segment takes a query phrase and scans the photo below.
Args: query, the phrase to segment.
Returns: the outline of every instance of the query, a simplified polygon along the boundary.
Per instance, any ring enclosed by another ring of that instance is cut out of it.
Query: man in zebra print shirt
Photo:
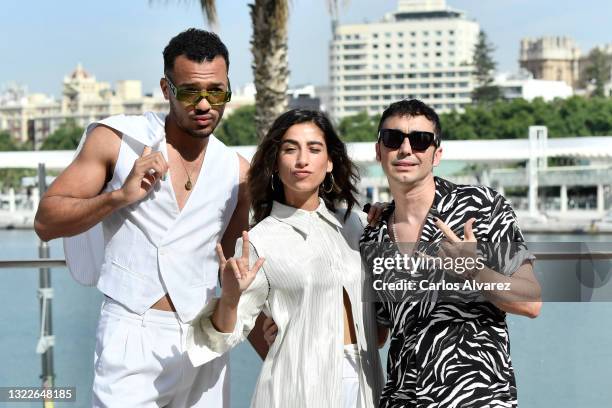
[[[414,407],[517,407],[516,385],[510,355],[509,337],[505,317],[508,312],[535,318],[541,307],[540,288],[532,270],[533,257],[527,250],[513,210],[505,198],[488,187],[455,184],[433,176],[433,167],[439,164],[442,155],[440,121],[434,110],[418,100],[404,100],[393,104],[386,109],[380,120],[376,156],[386,175],[394,201],[385,209],[379,222],[366,228],[361,240],[361,249],[365,264],[372,268],[376,258],[393,258],[399,253],[415,256],[435,249],[435,256],[458,257],[459,245],[469,241],[488,254],[487,266],[479,272],[459,275],[450,271],[442,271],[444,278],[431,271],[426,275],[412,274],[412,280],[436,279],[482,283],[500,283],[511,290],[481,291],[476,298],[430,290],[418,286],[400,293],[382,290],[376,293],[378,321],[390,329],[391,337],[387,368],[387,382],[382,394],[380,406],[385,408]],[[377,275],[386,283],[395,278],[394,274]],[[495,244],[506,243],[504,250]],[[488,249],[480,246],[490,242]]]

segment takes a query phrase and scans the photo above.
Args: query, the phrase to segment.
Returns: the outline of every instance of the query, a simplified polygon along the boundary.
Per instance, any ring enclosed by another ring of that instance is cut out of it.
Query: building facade
[[[580,74],[580,67],[581,51],[572,38],[563,37],[542,37],[537,39],[525,38],[521,40],[519,61],[520,67],[532,73],[535,79],[539,79],[553,81],[563,81],[575,89],[579,86]]]
[[[79,64],[73,72],[64,78],[63,85],[62,100],[56,100],[51,97],[40,94],[27,94],[23,92],[6,92],[0,104],[0,130],[7,130],[15,140],[22,142],[31,141],[38,148],[48,135],[56,131],[61,125],[70,120],[82,128],[90,123],[112,115],[121,114],[132,115],[150,111],[160,112],[168,110],[168,104],[161,93],[154,95],[143,95],[141,81],[135,80],[128,80],[118,81],[114,90],[105,82],[99,82]]]
[[[503,98],[509,100],[521,98],[530,101],[539,97],[546,101],[551,101],[557,98],[566,99],[574,94],[573,88],[563,81],[557,81],[534,79],[532,74],[524,70],[515,74],[500,73],[495,78],[494,84],[500,88]]]
[[[478,23],[467,18],[464,13],[447,7],[444,0],[398,0],[398,11],[388,14],[381,22],[346,25],[334,25],[334,36],[330,44],[329,57],[329,72],[332,95],[330,103],[330,113],[336,120],[365,110],[369,114],[381,113],[392,101],[408,98],[418,98],[431,105],[439,112],[458,110],[471,103],[471,93],[474,87],[472,60],[480,28]]]

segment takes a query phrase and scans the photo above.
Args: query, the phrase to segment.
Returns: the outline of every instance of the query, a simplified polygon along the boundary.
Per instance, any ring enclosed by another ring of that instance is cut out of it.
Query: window
[[[373,38],[378,38],[378,33],[373,33]]]
[[[385,46],[387,49],[391,48],[391,44],[390,43],[386,43],[388,44],[385,44]]]

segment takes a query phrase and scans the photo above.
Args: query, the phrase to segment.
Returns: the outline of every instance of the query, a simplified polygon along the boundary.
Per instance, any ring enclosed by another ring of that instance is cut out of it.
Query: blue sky
[[[57,0],[2,0],[0,35],[0,86],[12,82],[27,85],[30,92],[44,92],[60,96],[62,79],[80,62],[99,80],[114,82],[121,79],[141,79],[145,93],[157,88],[162,69],[162,50],[172,36],[190,26],[206,27],[197,2],[188,0],[115,0],[95,1]],[[479,22],[497,48],[495,55],[500,70],[516,71],[520,39],[525,36],[564,35],[574,38],[585,53],[594,45],[612,42],[609,18],[612,14],[612,1],[605,0],[446,0],[450,6],[464,11]],[[330,19],[325,0],[292,0],[289,30],[289,54],[292,85],[308,83],[323,84],[327,82],[327,49],[330,36]],[[251,81],[250,28],[247,0],[218,0],[220,34],[230,51],[232,84],[240,85]],[[350,0],[341,10],[340,23],[353,23],[379,20],[386,12],[396,10],[396,0]]]

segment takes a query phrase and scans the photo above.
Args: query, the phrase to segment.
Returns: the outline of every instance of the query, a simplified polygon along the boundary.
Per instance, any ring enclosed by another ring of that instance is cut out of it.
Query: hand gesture
[[[442,258],[450,258],[455,259],[460,258],[476,260],[477,257],[476,246],[477,241],[473,231],[473,224],[476,218],[472,218],[467,221],[464,226],[464,240],[460,239],[452,230],[451,228],[439,219],[436,218],[435,223],[445,236],[445,240],[442,241],[437,255]],[[467,279],[471,277],[472,273],[459,273],[453,270],[448,271]]]
[[[222,297],[231,302],[237,304],[242,293],[248,288],[255,278],[256,274],[264,262],[266,258],[258,258],[252,268],[249,268],[249,257],[250,245],[247,231],[243,231],[242,234],[243,241],[242,246],[242,257],[226,259],[220,244],[217,243],[216,250],[220,265],[222,290]]]
[[[373,204],[365,204],[363,211],[368,213],[367,220],[369,225],[372,226],[376,225],[380,220],[383,212],[389,205],[389,203],[377,202]]]
[[[133,167],[121,189],[124,203],[128,205],[143,199],[152,189],[155,184],[167,173],[169,167],[161,152],[152,153],[151,147],[145,145],[142,155],[134,163]]]

